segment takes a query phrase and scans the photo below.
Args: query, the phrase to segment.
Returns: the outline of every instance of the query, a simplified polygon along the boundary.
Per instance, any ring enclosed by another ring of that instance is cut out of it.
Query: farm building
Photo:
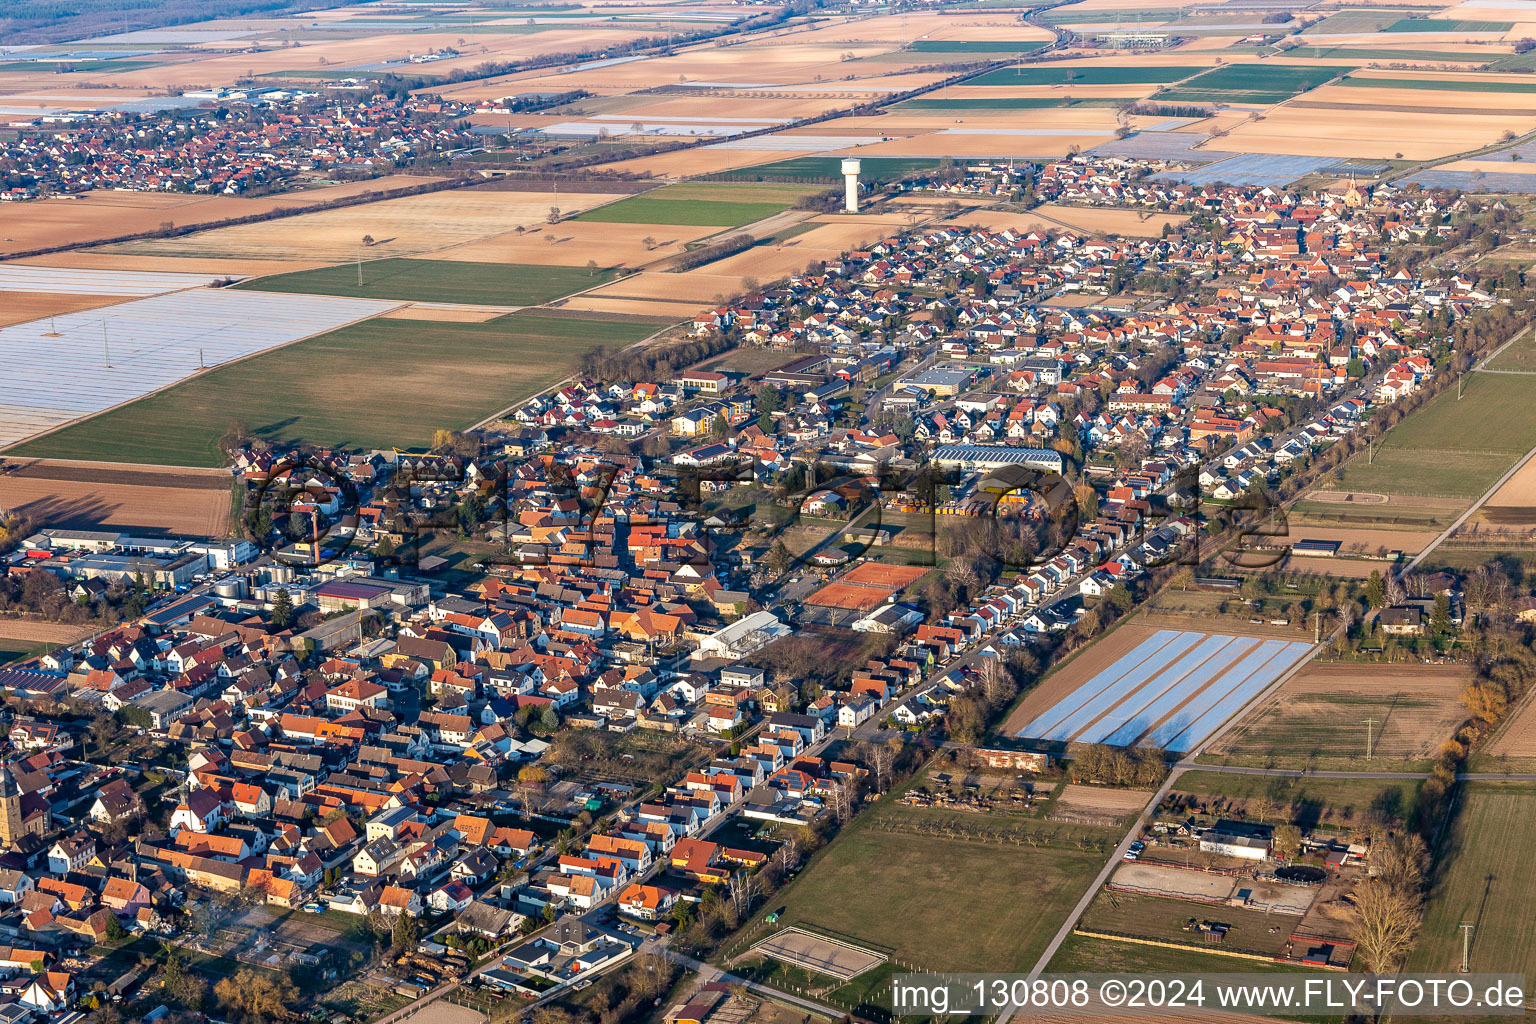
[[[1246,823],[1223,819],[1207,830],[1200,836],[1200,850],[1243,859],[1262,860],[1268,858],[1273,830],[1267,825]]]

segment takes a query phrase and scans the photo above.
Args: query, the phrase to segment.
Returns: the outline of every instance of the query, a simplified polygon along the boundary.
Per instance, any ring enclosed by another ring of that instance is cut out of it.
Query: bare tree
[[[1419,923],[1417,900],[1398,891],[1379,877],[1368,881],[1355,890],[1355,904],[1360,916],[1355,935],[1358,950],[1367,971],[1371,973],[1388,973],[1395,970],[1412,947]]]
[[[877,788],[883,791],[889,783],[895,759],[895,752],[885,744],[866,743],[861,745],[860,755],[867,764],[875,779]]]
[[[1015,691],[1014,683],[1010,672],[1000,659],[990,658],[982,661],[978,669],[982,694],[989,706],[995,707],[1012,698]]]
[[[852,783],[845,779],[832,784],[828,793],[828,805],[832,813],[834,821],[840,825],[844,823],[852,817],[853,803]]]
[[[746,919],[759,893],[759,887],[756,878],[743,872],[738,872],[729,880],[729,899],[731,907],[738,921]]]

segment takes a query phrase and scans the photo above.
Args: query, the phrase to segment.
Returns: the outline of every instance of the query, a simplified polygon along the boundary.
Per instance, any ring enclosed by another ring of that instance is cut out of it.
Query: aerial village
[[[770,369],[684,368],[661,380],[588,375],[535,398],[500,421],[427,452],[279,451],[243,441],[231,451],[244,539],[210,543],[42,527],[0,558],[4,575],[81,602],[116,601],[131,609],[120,626],[0,673],[14,764],[0,779],[0,997],[0,1021],[48,1015],[143,983],[97,964],[85,952],[122,933],[182,942],[250,964],[281,965],[313,955],[240,926],[244,912],[262,905],[373,924],[397,956],[312,964],[339,981],[363,973],[418,995],[480,963],[475,984],[507,998],[540,998],[709,913],[742,921],[765,888],[856,813],[860,794],[883,784],[899,751],[963,732],[959,718],[1013,666],[1167,559],[1199,529],[1200,508],[1161,501],[1179,481],[1197,475],[1199,498],[1220,503],[1267,490],[1349,436],[1375,409],[1412,394],[1435,368],[1434,339],[1495,299],[1492,288],[1401,255],[1457,234],[1467,199],[1349,184],[1306,191],[1155,183],[1138,161],[1080,157],[1030,168],[989,167],[913,189],[941,197],[1029,188],[1054,202],[1180,211],[1190,218],[1158,239],[1107,240],[1061,231],[935,227],[901,234],[701,315],[679,332],[723,351],[760,351]],[[985,574],[945,573],[942,587],[913,587],[938,564],[894,523],[1059,520],[1064,504],[1077,509],[1072,530]],[[812,633],[842,664],[811,666],[793,648]],[[473,544],[476,557],[450,564],[441,549]]]
[[[270,190],[285,191],[327,174],[368,178],[431,163],[468,145],[473,138],[463,118],[474,109],[465,105],[332,90],[325,97],[314,91],[260,87],[246,90],[216,89],[188,92],[187,102],[219,102],[218,109],[140,109],[141,104],[127,100],[120,109],[56,113],[20,120],[0,159],[0,201],[20,201],[79,194],[94,189],[248,196]]]

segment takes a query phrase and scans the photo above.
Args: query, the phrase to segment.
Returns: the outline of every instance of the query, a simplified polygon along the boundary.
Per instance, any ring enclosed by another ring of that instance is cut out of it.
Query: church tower
[[[8,766],[0,765],[0,849],[14,850],[22,834],[21,793]]]

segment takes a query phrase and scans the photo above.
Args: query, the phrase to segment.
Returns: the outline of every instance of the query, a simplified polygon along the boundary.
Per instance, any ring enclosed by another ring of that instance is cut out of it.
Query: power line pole
[[[1373,718],[1368,718],[1365,722],[1367,729],[1367,760],[1371,760],[1373,755],[1373,737],[1372,730],[1377,721]]]
[[[104,356],[104,362],[105,368],[111,368],[107,324],[103,320],[102,325]]]
[[[1463,956],[1460,969],[1460,973],[1469,973],[1469,945],[1470,935],[1474,927],[1474,924],[1462,923],[1459,926],[1463,933]]]

